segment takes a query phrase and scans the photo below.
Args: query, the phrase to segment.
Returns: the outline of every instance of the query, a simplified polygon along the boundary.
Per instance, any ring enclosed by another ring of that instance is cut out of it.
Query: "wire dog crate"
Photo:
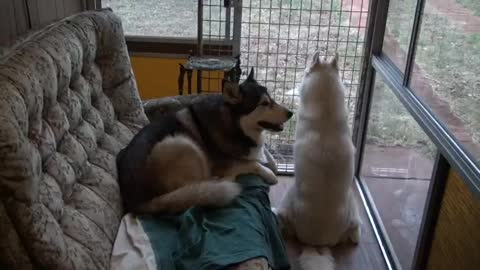
[[[244,79],[247,72],[253,66],[256,71],[256,79],[268,88],[273,98],[295,112],[299,105],[299,94],[297,88],[301,82],[308,59],[316,51],[320,51],[320,56],[333,56],[336,52],[340,56],[339,63],[342,79],[347,89],[346,102],[350,111],[349,121],[352,125],[360,77],[368,12],[368,0],[203,0],[203,34],[207,42],[212,46],[225,35],[228,23],[234,25],[228,18],[241,21],[240,27],[231,27],[235,33],[229,33],[241,39],[232,39],[231,47],[228,53],[233,54],[232,48],[239,48],[242,73]],[[267,146],[277,160],[281,173],[293,173],[293,147],[296,116],[294,115],[281,133],[268,133],[267,138]],[[229,14],[230,10],[223,8],[225,2],[230,2],[237,7],[235,15]],[[217,78],[204,77],[209,83]],[[218,49],[217,54],[220,55],[226,51]]]

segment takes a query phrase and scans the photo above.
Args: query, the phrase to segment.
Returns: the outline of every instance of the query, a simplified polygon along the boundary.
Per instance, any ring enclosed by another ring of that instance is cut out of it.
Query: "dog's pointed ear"
[[[242,99],[242,95],[240,91],[239,85],[237,83],[226,81],[224,86],[224,90],[223,95],[226,102],[232,104],[236,104],[240,103]]]
[[[249,74],[248,75],[247,79],[245,80],[249,81],[253,81],[255,80],[254,77],[254,68],[252,67]]]
[[[320,63],[320,59],[319,58],[320,52],[318,51],[316,51],[313,56],[311,60],[310,66],[312,67]]]
[[[337,51],[334,56],[333,56],[329,62],[331,66],[338,70],[338,61],[339,57]]]

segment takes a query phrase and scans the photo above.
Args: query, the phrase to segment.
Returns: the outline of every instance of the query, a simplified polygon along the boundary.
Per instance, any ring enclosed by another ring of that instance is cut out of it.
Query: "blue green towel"
[[[159,269],[166,270],[207,270],[224,269],[233,264],[257,257],[265,257],[274,270],[290,269],[284,242],[278,229],[277,219],[270,209],[270,201],[268,195],[269,187],[260,177],[251,175],[238,176],[237,180],[243,187],[243,193],[228,207],[215,209],[211,208],[193,208],[180,215],[174,216],[145,216],[140,218],[141,223],[150,240]]]

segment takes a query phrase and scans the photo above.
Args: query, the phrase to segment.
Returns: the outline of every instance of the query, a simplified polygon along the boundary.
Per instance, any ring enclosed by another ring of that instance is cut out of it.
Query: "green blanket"
[[[266,257],[272,269],[279,270],[290,269],[284,243],[277,226],[277,219],[270,209],[270,203],[268,195],[269,187],[258,176],[244,175],[236,179],[244,188],[242,194],[228,207],[216,209],[198,208],[193,208],[178,216],[147,216],[139,218],[150,240],[159,269],[166,270],[206,270],[225,269],[227,266],[257,257]]]

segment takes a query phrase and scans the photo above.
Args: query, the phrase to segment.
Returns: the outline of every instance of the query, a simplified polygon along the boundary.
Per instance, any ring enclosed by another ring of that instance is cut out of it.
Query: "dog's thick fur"
[[[224,94],[209,94],[199,98],[187,108],[160,117],[142,129],[133,139],[128,146],[117,155],[117,163],[120,187],[126,212],[141,213],[178,213],[194,206],[220,207],[230,203],[241,191],[240,185],[233,181],[237,175],[249,173],[258,174],[269,184],[275,184],[278,180],[273,172],[260,163],[266,160],[263,144],[263,133],[265,129],[279,131],[283,129],[283,124],[292,116],[291,112],[271,99],[266,89],[254,80],[253,68],[247,79],[240,85],[226,82]]]
[[[287,192],[278,211],[285,232],[293,236],[305,246],[299,262],[303,269],[317,269],[326,270],[334,268],[334,262],[329,252],[325,248],[344,242],[358,243],[360,235],[360,219],[353,194],[354,182],[354,150],[347,118],[347,109],[344,102],[344,87],[340,78],[337,62],[338,56],[330,60],[320,60],[317,52],[306,70],[300,90],[300,104],[296,129],[294,149],[295,167],[295,183]],[[321,255],[315,249],[307,246],[318,247],[324,247]]]

